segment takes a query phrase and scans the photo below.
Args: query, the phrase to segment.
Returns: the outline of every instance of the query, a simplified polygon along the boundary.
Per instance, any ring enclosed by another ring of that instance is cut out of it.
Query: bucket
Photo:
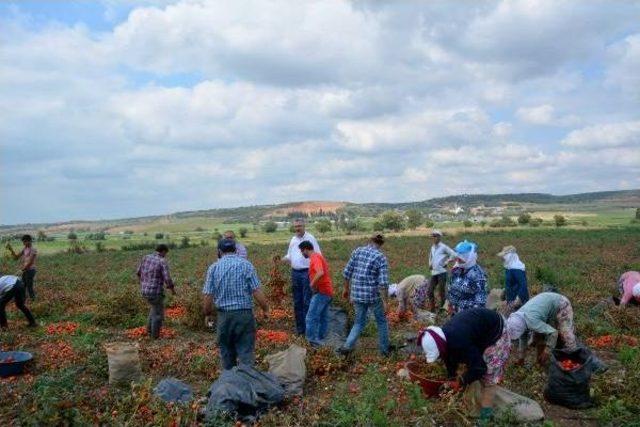
[[[9,351],[5,352],[0,352],[0,377],[8,377],[22,374],[24,370],[24,366],[34,357],[30,353],[21,351]]]
[[[409,373],[410,380],[415,383],[416,383],[422,388],[423,392],[427,397],[432,398],[439,396],[441,388],[445,383],[445,380],[437,380],[431,379],[424,377],[419,369],[419,364],[414,361],[404,364]]]

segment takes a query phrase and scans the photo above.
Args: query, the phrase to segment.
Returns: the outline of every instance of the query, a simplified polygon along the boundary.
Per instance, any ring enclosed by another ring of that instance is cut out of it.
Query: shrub
[[[96,242],[94,245],[96,253],[97,252],[103,252],[107,249],[103,246],[105,245],[101,242]]]
[[[423,213],[416,209],[410,209],[405,212],[405,214],[407,221],[407,225],[409,229],[415,229],[421,225],[423,221]]]
[[[121,250],[125,251],[148,250],[154,250],[158,244],[154,242],[144,241],[146,242],[141,242],[131,243],[121,246]],[[173,242],[168,242],[167,245],[170,249],[175,249],[177,245]]]
[[[156,233],[155,235],[155,239],[158,240],[164,239],[164,234],[162,233]]]
[[[519,214],[521,215],[517,218],[517,222],[522,225],[524,225],[530,223],[531,219],[531,215],[530,214],[525,212],[526,213]]]
[[[74,232],[69,232],[67,236],[68,240],[77,240],[78,237],[76,233]]]
[[[429,219],[428,218],[425,222],[425,226],[428,228],[433,228],[435,224],[434,221],[433,221]]]
[[[217,241],[221,240],[223,236],[222,235],[219,231],[216,230],[212,235],[212,239]]]
[[[537,217],[535,218],[530,219],[529,224],[532,227],[537,227],[541,225],[542,225],[543,221],[542,218]]]
[[[373,224],[373,231],[380,232],[384,231],[384,227],[382,223],[379,221],[375,221]]]
[[[515,221],[508,216],[504,215],[502,218],[494,220],[490,223],[490,227],[498,228],[503,227],[512,227],[517,225]]]
[[[464,227],[467,228],[471,227],[473,226],[473,222],[470,220],[464,220],[463,223]]]
[[[241,227],[239,230],[239,234],[241,238],[246,238],[248,233],[248,229],[245,227]]]
[[[567,221],[565,217],[562,215],[554,215],[554,222],[556,227],[560,227],[565,226],[567,225]]]
[[[272,221],[265,222],[262,226],[263,231],[267,233],[272,233],[276,231],[277,229],[277,225],[276,223]]]
[[[315,227],[318,232],[322,234],[324,234],[332,229],[332,224],[330,220],[326,219],[320,219],[315,223]]]
[[[123,233],[126,235],[131,235],[135,233],[131,230],[125,230]]]
[[[186,248],[190,247],[190,240],[188,236],[183,236],[180,243],[179,248]]]
[[[37,238],[36,236],[37,241],[46,241],[47,239],[47,237],[43,230],[39,230],[37,233]]]
[[[195,232],[202,232],[206,230],[203,227],[199,226],[195,228]]]
[[[406,229],[406,225],[404,216],[396,211],[390,210],[384,212],[379,218],[378,220],[384,229],[389,230],[396,231],[400,231]]]

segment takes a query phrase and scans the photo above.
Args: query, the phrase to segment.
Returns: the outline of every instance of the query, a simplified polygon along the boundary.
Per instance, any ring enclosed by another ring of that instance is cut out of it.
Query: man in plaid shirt
[[[266,298],[260,287],[260,283],[255,269],[251,263],[237,254],[235,241],[230,239],[221,239],[218,244],[218,250],[222,257],[208,268],[203,289],[204,299],[204,311],[207,316],[212,314],[212,308],[214,301],[217,311],[217,339],[223,370],[229,370],[238,364],[253,366],[255,362],[255,349],[256,327],[253,309],[254,297],[261,307],[265,317],[268,317],[269,310]]]
[[[381,295],[386,293],[386,289],[389,285],[387,259],[380,249],[384,242],[384,237],[379,234],[372,236],[369,244],[358,248],[354,250],[348,263],[343,272],[345,281],[343,297],[351,301],[355,309],[355,321],[343,347],[337,351],[344,355],[352,352],[357,340],[367,323],[369,309],[373,310],[377,326],[380,352],[386,356],[390,351],[388,323],[385,314],[385,305]]]
[[[174,284],[170,276],[168,264],[165,258],[169,250],[168,246],[164,244],[159,244],[156,248],[155,253],[144,256],[138,268],[137,273],[141,287],[141,294],[147,301],[150,307],[147,329],[148,334],[155,339],[159,338],[160,332],[164,317],[164,284],[175,296]]]

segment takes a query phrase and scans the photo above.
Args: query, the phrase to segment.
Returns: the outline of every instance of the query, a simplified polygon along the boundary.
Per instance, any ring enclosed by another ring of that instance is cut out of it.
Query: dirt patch
[[[309,201],[311,202],[303,202],[291,204],[286,207],[277,208],[266,215],[268,217],[284,216],[290,213],[297,212],[301,212],[307,214],[317,213],[321,211],[327,213],[334,213],[339,209],[347,205],[345,202]]]

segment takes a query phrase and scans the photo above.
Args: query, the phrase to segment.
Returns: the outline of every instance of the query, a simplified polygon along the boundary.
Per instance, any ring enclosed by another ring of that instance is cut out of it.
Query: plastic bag
[[[519,423],[533,423],[544,419],[544,413],[541,407],[536,401],[520,395],[500,386],[496,386],[496,394],[494,400],[494,408],[496,412],[505,411],[511,411]],[[480,382],[476,381],[469,386],[465,392],[464,399],[471,415],[475,417],[479,416],[480,408],[480,398],[482,390],[482,386]]]
[[[175,378],[166,378],[160,381],[154,389],[154,394],[164,401],[167,402],[171,402],[188,403],[193,397],[193,393],[191,387],[187,384]]]
[[[292,344],[288,349],[265,357],[265,361],[269,364],[269,372],[275,376],[285,388],[285,392],[287,397],[302,395],[303,391],[303,387],[306,377],[306,364],[305,366],[306,349],[297,345]]]
[[[206,407],[205,416],[205,421],[215,421],[220,413],[227,413],[244,420],[253,420],[272,406],[278,404],[284,399],[285,391],[275,376],[271,374],[261,372],[252,367],[246,366],[237,366],[231,369],[223,371],[219,378],[212,385],[209,392],[209,399]]]
[[[348,332],[348,317],[347,312],[343,309],[335,307],[332,304],[329,308],[329,319],[327,335],[324,341],[326,345],[335,348],[341,347],[346,339]]]
[[[553,350],[552,353],[548,377],[548,382],[544,392],[544,397],[548,402],[566,407],[572,409],[584,409],[593,406],[593,402],[590,393],[590,378],[594,371],[594,360],[591,352],[584,348],[578,348],[577,350],[569,351],[562,349]],[[560,362],[569,359],[580,364],[580,367],[567,371],[562,368]]]
[[[131,382],[140,380],[142,375],[139,358],[139,347],[137,343],[119,342],[104,344],[108,359],[109,377],[109,384],[127,384]]]

